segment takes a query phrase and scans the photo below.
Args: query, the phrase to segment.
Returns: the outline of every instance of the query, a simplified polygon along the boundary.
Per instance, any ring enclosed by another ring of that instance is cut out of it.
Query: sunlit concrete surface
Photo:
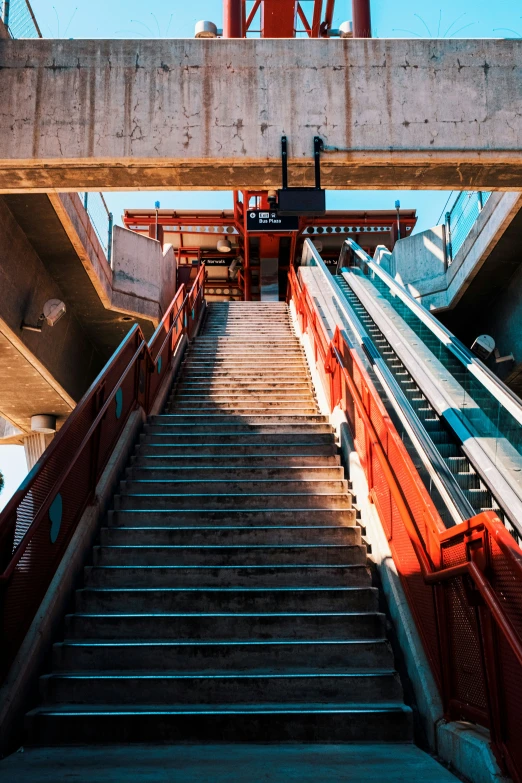
[[[325,141],[323,184],[329,188],[522,189],[522,40],[409,40],[361,39],[355,40],[267,39],[209,40],[0,40],[0,86],[1,190],[47,189],[193,189],[269,188],[281,185],[280,154],[281,134],[289,138],[290,184],[313,184],[313,137],[317,134]]]
[[[430,756],[413,745],[394,744],[332,745],[223,745],[131,746],[60,747],[49,749],[31,749],[14,754],[0,763],[0,777],[3,783],[57,783],[62,780],[78,783],[120,783],[125,780],[134,783],[246,783],[281,783],[294,781],[298,783],[359,783],[379,781],[390,783],[453,783],[458,779]]]

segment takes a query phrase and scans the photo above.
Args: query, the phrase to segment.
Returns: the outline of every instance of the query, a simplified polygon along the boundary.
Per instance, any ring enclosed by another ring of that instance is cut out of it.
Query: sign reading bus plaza
[[[248,231],[297,231],[299,228],[299,218],[296,216],[281,216],[275,211],[249,210],[247,214],[247,227]]]

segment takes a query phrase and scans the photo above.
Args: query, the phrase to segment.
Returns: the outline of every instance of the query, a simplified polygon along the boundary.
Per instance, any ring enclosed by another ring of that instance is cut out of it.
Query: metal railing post
[[[477,193],[478,205],[479,213],[482,211],[483,207],[483,195],[482,191],[478,191]]]
[[[108,232],[107,255],[107,259],[110,267],[112,265],[112,247],[113,225],[113,214],[111,211],[108,216]]]
[[[10,0],[4,0],[2,19],[4,23],[7,28],[9,27],[10,3]]]
[[[84,195],[84,207],[87,212],[88,206],[88,192],[85,192]]]
[[[452,262],[453,258],[452,254],[451,233],[451,213],[446,211],[445,218],[445,224],[446,246],[446,255],[448,267]]]

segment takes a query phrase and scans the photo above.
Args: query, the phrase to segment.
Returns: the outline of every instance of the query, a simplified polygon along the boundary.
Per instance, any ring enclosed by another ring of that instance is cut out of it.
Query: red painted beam
[[[262,4],[261,23],[261,37],[266,38],[293,38],[294,36],[297,3],[293,0],[263,0]]]
[[[242,0],[223,0],[223,38],[243,38],[243,4]]]
[[[372,38],[371,27],[371,21],[370,0],[352,0],[353,38]]]

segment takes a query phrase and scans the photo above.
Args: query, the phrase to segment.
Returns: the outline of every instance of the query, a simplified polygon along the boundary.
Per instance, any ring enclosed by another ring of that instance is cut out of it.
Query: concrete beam
[[[0,40],[0,136],[1,140],[0,187],[1,191],[105,189],[230,189],[234,187],[266,188],[280,185],[280,137],[284,132],[290,140],[290,184],[313,184],[312,137],[318,133],[326,143],[322,180],[327,188],[373,188],[522,189],[522,40],[323,40],[85,40]]]

